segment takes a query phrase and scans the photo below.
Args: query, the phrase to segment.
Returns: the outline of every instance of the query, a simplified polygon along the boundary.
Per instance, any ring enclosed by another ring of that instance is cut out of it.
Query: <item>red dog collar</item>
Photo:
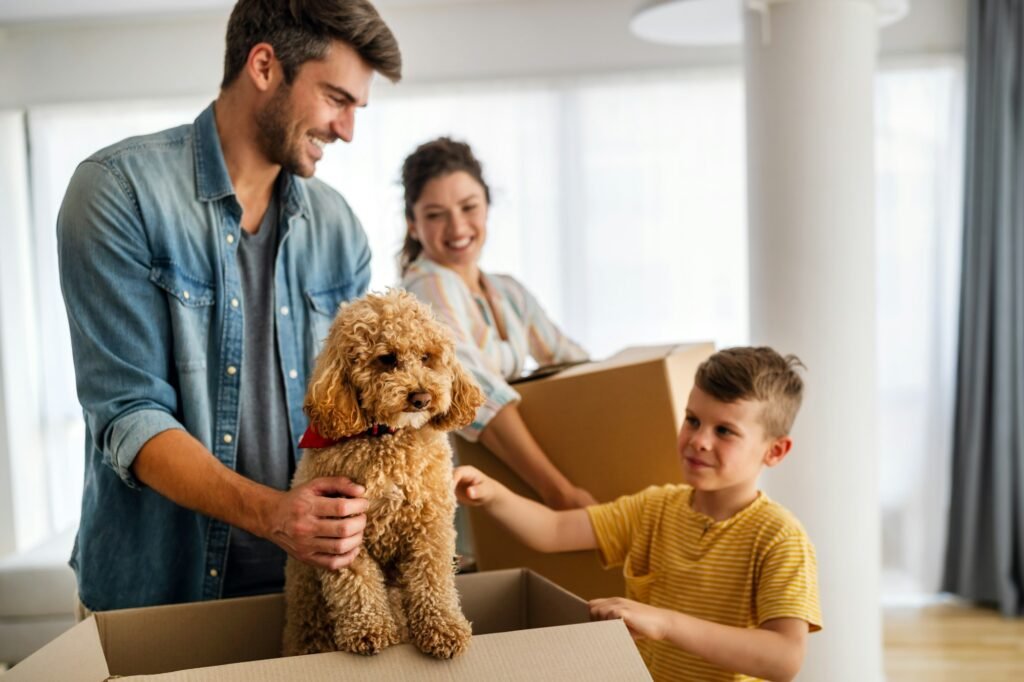
[[[375,437],[379,435],[392,435],[397,431],[386,425],[379,424],[375,424],[364,432],[357,434],[336,439],[328,439],[317,432],[311,424],[301,438],[298,444],[299,448],[305,449],[322,448],[326,447],[350,440],[367,437]]]

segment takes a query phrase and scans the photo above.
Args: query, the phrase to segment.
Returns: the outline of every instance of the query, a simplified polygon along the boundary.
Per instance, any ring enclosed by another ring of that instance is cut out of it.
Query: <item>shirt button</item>
[[[232,442],[233,438],[231,434],[224,434],[223,438],[223,442],[229,444]]]
[[[183,291],[182,295],[185,300],[189,300],[190,298],[190,293],[186,290],[187,291]]]
[[[237,373],[237,368],[234,366],[229,366],[226,371],[228,375],[233,376]]]
[[[295,379],[299,376],[297,370],[293,369],[289,371],[289,377],[293,379]]]
[[[211,577],[215,577],[215,579],[218,575],[218,571],[214,568],[215,569],[210,569],[209,574]]]
[[[289,308],[286,306],[280,307],[280,311],[281,315],[285,316],[289,315]]]
[[[233,235],[234,234],[229,234],[226,236],[226,240],[228,244],[233,244],[233,243],[235,239]]]
[[[239,302],[237,298],[232,298],[230,302],[230,305],[234,308],[238,308],[239,306]]]

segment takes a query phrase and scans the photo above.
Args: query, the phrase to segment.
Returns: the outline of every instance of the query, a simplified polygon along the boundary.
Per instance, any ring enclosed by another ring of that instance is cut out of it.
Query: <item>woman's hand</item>
[[[596,599],[589,602],[591,620],[606,620],[623,619],[626,625],[634,639],[663,640],[669,628],[671,612],[666,610],[624,598],[615,597],[611,598]]]

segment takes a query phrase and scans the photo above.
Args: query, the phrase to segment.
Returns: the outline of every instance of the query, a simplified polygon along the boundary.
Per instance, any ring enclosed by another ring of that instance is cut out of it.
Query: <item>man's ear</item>
[[[764,457],[764,465],[768,467],[773,467],[779,464],[788,455],[792,448],[793,442],[792,438],[788,435],[773,439]]]
[[[273,47],[269,43],[263,42],[252,46],[245,65],[245,73],[252,82],[255,88],[261,92],[269,92],[281,73],[280,66],[277,61]]]

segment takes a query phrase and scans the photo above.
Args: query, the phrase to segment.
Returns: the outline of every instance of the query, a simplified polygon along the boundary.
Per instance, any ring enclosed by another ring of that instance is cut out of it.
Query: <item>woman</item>
[[[469,441],[479,441],[521,477],[551,509],[576,508],[596,503],[590,493],[573,485],[551,462],[529,431],[516,408],[519,396],[506,380],[521,375],[528,355],[543,365],[587,359],[586,352],[554,326],[533,296],[518,282],[510,276],[485,274],[477,265],[486,237],[490,194],[479,164],[468,145],[443,137],[421,145],[403,162],[403,178],[407,232],[400,258],[402,286],[433,306],[436,316],[454,330],[459,359],[475,377],[488,398],[473,424],[459,433]]]

